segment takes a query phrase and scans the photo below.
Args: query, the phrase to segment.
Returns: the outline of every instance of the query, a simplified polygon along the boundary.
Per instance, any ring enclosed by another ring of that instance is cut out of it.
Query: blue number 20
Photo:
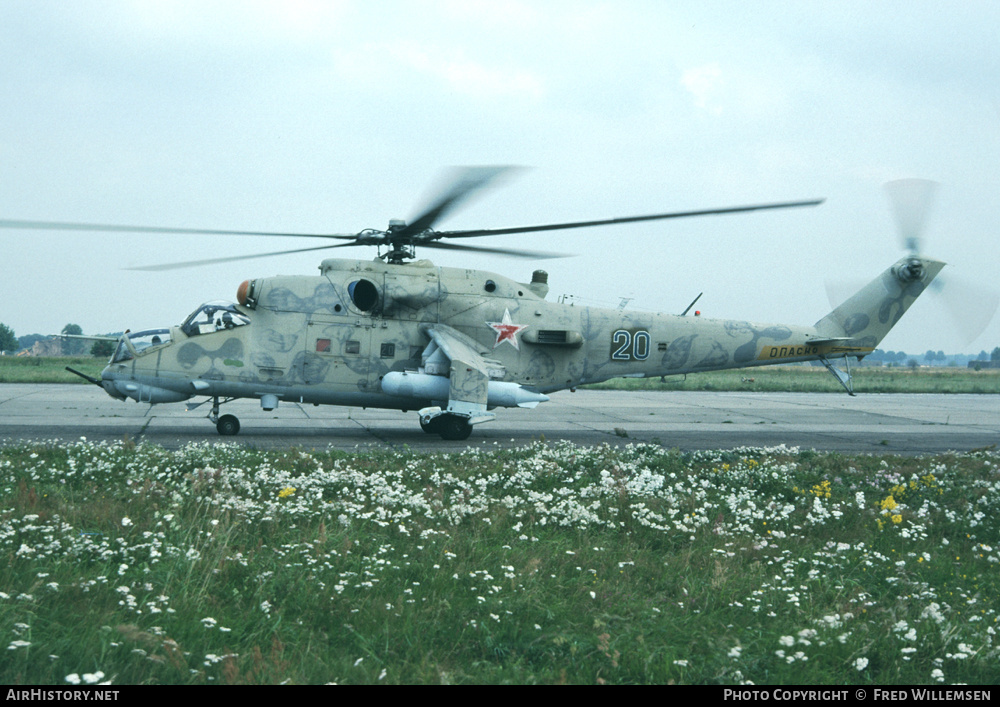
[[[645,360],[649,357],[651,345],[651,338],[647,330],[638,330],[634,332],[623,329],[619,329],[612,334],[612,350],[611,359],[616,361]]]

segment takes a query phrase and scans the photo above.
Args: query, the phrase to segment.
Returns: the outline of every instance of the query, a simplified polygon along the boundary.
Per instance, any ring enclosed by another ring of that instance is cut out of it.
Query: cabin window
[[[345,345],[345,354],[351,354],[355,355],[360,354],[360,341],[347,341]]]
[[[323,339],[317,339],[316,344],[316,352],[321,353],[331,353],[332,341],[329,339],[321,338]]]

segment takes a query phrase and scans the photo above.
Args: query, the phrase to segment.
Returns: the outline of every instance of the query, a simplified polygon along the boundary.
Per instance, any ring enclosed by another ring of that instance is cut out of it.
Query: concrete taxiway
[[[283,402],[273,412],[263,412],[257,400],[238,400],[224,405],[221,411],[239,416],[243,429],[237,437],[220,437],[207,418],[209,404],[188,412],[183,404],[153,406],[114,400],[90,385],[4,384],[0,386],[0,443],[55,440],[70,441],[85,437],[90,441],[143,440],[173,449],[190,442],[235,442],[263,448],[298,446],[307,448],[388,446],[423,451],[453,450],[482,445],[520,446],[541,437],[587,445],[643,441],[686,450],[782,445],[847,453],[929,454],[989,447],[1000,442],[1000,400],[993,395],[870,394],[850,397],[845,394],[676,392],[564,391],[534,409],[498,409],[496,421],[479,425],[466,442],[445,442],[420,430],[415,412],[305,405]]]

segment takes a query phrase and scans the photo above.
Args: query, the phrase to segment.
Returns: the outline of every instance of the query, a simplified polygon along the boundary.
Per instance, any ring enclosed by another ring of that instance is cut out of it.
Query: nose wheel
[[[219,418],[216,424],[217,430],[220,435],[227,436],[236,435],[239,431],[240,427],[240,423],[237,417],[228,413]]]
[[[240,422],[236,416],[229,414],[219,416],[219,412],[220,402],[218,397],[213,397],[213,406],[208,416],[209,420],[215,423],[218,433],[223,436],[232,436],[238,434],[240,427]]]

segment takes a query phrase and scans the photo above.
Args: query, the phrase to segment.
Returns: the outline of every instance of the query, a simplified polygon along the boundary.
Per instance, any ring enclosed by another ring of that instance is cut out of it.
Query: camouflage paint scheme
[[[546,393],[623,376],[645,377],[868,355],[944,266],[941,261],[911,257],[899,261],[812,327],[603,309],[548,301],[545,281],[522,283],[485,271],[436,267],[426,260],[403,264],[337,259],[323,260],[319,275],[260,278],[242,286],[235,310],[250,323],[199,334],[172,327],[167,340],[138,351],[126,334],[112,363],[102,372],[101,384],[112,397],[153,403],[176,402],[195,396],[222,398],[274,396],[292,402],[416,410],[436,406],[421,424],[444,412],[473,424],[493,418],[487,411],[497,405],[533,406],[547,399]]]

